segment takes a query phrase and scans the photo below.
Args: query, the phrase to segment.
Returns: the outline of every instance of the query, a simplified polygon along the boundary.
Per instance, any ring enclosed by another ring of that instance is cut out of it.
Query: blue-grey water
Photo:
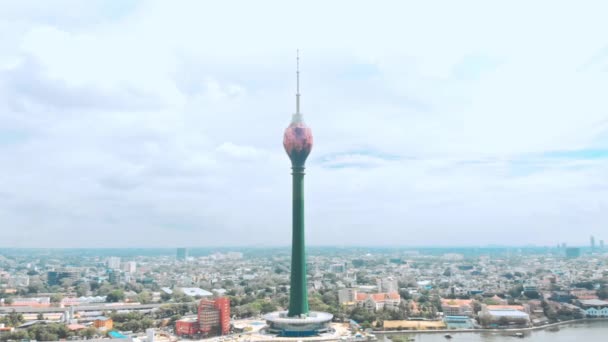
[[[513,342],[520,341],[551,342],[608,342],[608,321],[597,321],[572,324],[541,330],[525,332],[525,338],[520,338],[509,335],[513,333],[495,333],[491,332],[469,333],[451,333],[452,339],[445,339],[444,333],[410,334],[402,334],[409,337],[413,337],[415,342],[444,342],[448,341],[453,342],[504,342],[509,341]],[[391,342],[386,336],[384,338],[379,337],[380,341]]]

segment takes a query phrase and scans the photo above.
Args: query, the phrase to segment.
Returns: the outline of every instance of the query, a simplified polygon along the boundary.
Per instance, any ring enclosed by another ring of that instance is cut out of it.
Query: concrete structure
[[[310,312],[306,317],[289,317],[287,312],[273,312],[265,316],[268,326],[267,331],[270,333],[279,335],[285,337],[303,337],[316,335],[330,331],[330,323],[334,315],[323,312]]]
[[[309,312],[306,270],[304,215],[304,176],[305,162],[312,149],[313,142],[312,131],[303,121],[300,111],[299,72],[299,56],[298,58],[296,101],[296,111],[293,115],[291,122],[285,131],[283,141],[284,148],[291,161],[292,167],[292,244],[291,263],[289,307],[287,312],[273,312],[265,316],[268,326],[268,332],[278,334],[282,336],[309,336],[316,335],[329,330],[329,323],[334,316],[328,313]]]
[[[357,290],[353,288],[346,288],[344,289],[340,289],[338,292],[338,297],[340,306],[341,305],[352,305],[356,304],[357,292]]]

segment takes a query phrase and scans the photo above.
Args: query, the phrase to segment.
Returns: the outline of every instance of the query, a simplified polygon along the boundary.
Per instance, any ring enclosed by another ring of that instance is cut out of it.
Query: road
[[[74,311],[78,312],[85,311],[101,311],[124,310],[141,310],[158,308],[159,306],[175,303],[151,304],[123,305],[123,306],[102,304],[101,303],[97,305],[84,305],[74,306]],[[64,312],[69,310],[69,306],[63,307],[40,307],[0,306],[0,314],[13,312],[22,313],[43,313]]]

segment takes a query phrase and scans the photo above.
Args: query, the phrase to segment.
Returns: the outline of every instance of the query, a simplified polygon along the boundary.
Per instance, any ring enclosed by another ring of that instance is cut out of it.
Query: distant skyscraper
[[[595,248],[595,240],[594,236],[591,236],[590,239],[590,246],[593,251]]]
[[[186,248],[177,248],[177,260],[180,260],[184,261],[186,260],[188,256],[188,252]]]
[[[600,240],[599,242],[599,246],[602,251],[604,248],[604,240]]]

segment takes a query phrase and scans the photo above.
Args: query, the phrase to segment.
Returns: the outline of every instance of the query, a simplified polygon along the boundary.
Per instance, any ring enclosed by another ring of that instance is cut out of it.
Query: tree
[[[43,320],[45,319],[43,313],[38,313],[37,318],[37,320]]]
[[[63,295],[59,294],[53,294],[50,298],[50,302],[53,303],[60,303],[63,298]]]
[[[95,327],[91,326],[87,328],[80,331],[79,334],[79,335],[88,339],[90,339],[95,335],[97,334],[97,330]]]
[[[514,298],[521,296],[523,289],[523,284],[522,286],[521,284],[514,287],[509,290],[509,295]]]
[[[260,310],[262,314],[263,314],[275,311],[277,310],[277,306],[274,303],[270,302],[265,302],[261,305]]]
[[[28,285],[28,293],[31,294],[35,294],[42,291],[43,289],[43,288],[42,284],[38,283],[30,283],[32,284]]]
[[[86,296],[91,289],[91,287],[88,282],[83,282],[78,285],[76,289],[77,296],[80,297]]]
[[[410,296],[409,290],[405,289],[399,289],[399,293],[400,297],[404,300],[408,300],[411,299],[411,294]]]
[[[162,302],[166,302],[170,300],[171,300],[172,297],[171,294],[164,292],[162,292],[161,295],[161,300]]]
[[[143,304],[147,304],[151,302],[152,298],[152,296],[150,292],[148,291],[142,291],[142,292],[138,294],[138,301]]]
[[[22,314],[18,313],[13,310],[12,312],[5,316],[0,318],[0,323],[2,323],[8,326],[13,327],[17,326],[24,322],[24,319]]]
[[[106,301],[109,302],[118,302],[124,300],[125,296],[123,291],[121,290],[115,290],[107,294]]]

